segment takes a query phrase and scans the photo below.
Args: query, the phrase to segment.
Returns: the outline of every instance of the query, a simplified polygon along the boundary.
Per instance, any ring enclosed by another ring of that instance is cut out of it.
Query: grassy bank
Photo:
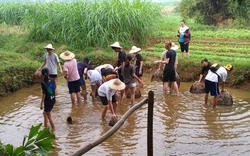
[[[85,8],[83,3],[77,2],[75,6],[71,3],[45,3],[35,9],[35,3],[30,4],[22,3],[14,3],[5,8],[1,4],[0,19],[1,22],[0,27],[0,56],[2,59],[0,71],[2,77],[0,80],[0,88],[1,95],[14,91],[24,86],[32,84],[32,78],[34,73],[41,64],[45,51],[41,48],[51,42],[56,49],[55,53],[59,54],[65,50],[69,50],[75,53],[77,61],[82,61],[83,57],[87,56],[91,58],[93,65],[99,65],[105,63],[115,64],[117,56],[109,47],[114,41],[118,40],[127,52],[134,44],[143,48],[141,53],[145,59],[145,65],[147,69],[156,68],[154,60],[158,59],[164,50],[163,43],[170,40],[177,43],[177,39],[176,34],[180,24],[181,18],[178,14],[164,14],[164,16],[159,15],[157,9],[160,5],[151,4],[148,6],[143,2],[128,4],[124,1],[122,2],[113,0],[111,4],[104,0],[104,4],[92,5],[91,8]],[[249,82],[250,78],[249,49],[250,29],[219,28],[212,26],[198,24],[190,19],[186,19],[187,23],[191,30],[192,36],[190,47],[190,59],[180,58],[180,50],[177,50],[179,57],[179,61],[178,72],[182,81],[193,81],[198,79],[198,74],[201,68],[200,61],[205,58],[212,62],[220,63],[222,65],[230,64],[234,65],[234,70],[229,76],[227,82],[230,85],[243,85]],[[153,20],[158,14],[161,19]],[[125,3],[118,7],[116,3]],[[90,10],[97,9],[96,13]],[[106,18],[107,14],[109,14],[109,19]],[[87,16],[82,17],[79,14]],[[104,23],[108,24],[106,28]],[[80,17],[72,17],[77,15]],[[34,21],[38,22],[36,25]]]

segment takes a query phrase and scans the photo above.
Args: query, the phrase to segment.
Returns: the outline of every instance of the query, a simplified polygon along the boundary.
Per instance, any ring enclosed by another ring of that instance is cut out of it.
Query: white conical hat
[[[133,46],[131,50],[130,49],[129,53],[135,53],[140,51],[142,49],[135,46]]]
[[[122,48],[119,43],[120,42],[116,42],[111,45],[109,46],[117,48]]]
[[[53,44],[49,44],[43,48],[46,49],[50,49],[54,50],[53,46],[51,45]]]

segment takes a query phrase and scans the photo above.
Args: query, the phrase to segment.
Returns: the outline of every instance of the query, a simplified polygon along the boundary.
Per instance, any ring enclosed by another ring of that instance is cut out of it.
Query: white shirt
[[[110,64],[104,64],[99,66],[98,66],[94,69],[97,70],[101,75],[101,69],[107,67],[113,69],[115,68]]]
[[[106,82],[103,83],[98,89],[98,95],[102,97],[106,97],[108,101],[112,101],[112,96],[115,94],[116,90],[112,90],[108,85],[110,84],[108,83],[113,83],[111,82],[117,79],[113,79],[111,80],[110,80]]]
[[[207,76],[206,74],[205,80],[208,80],[212,82],[218,82],[218,76],[219,74],[219,76],[222,80],[224,83],[226,81],[227,75],[227,71],[224,67],[220,67],[216,72],[217,74],[216,74],[209,70]]]

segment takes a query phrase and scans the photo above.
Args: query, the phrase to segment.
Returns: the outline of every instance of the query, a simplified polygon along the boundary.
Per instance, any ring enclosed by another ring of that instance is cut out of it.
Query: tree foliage
[[[249,11],[250,1],[242,0],[190,0],[182,0],[177,9],[180,11],[182,17],[187,18],[193,18],[198,22],[205,24],[212,25],[217,25],[221,23],[226,23],[229,21],[237,20],[241,19],[241,22],[250,20],[250,13]]]

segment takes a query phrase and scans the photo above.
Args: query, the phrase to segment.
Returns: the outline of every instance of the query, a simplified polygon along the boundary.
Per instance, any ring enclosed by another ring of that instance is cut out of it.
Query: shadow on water
[[[178,97],[172,95],[162,96],[162,84],[159,82],[152,82],[145,76],[145,85],[142,91],[142,98],[135,101],[139,102],[151,90],[155,92],[154,123],[154,155],[249,155],[250,137],[249,127],[250,119],[249,107],[250,100],[249,93],[243,90],[228,88],[233,97],[234,105],[229,107],[225,106],[219,106],[215,109],[209,106],[204,106],[203,95],[193,94],[188,92],[191,83],[181,83],[181,95]],[[56,128],[55,133],[56,139],[54,143],[55,149],[49,156],[59,156],[68,155],[107,132],[110,128],[108,124],[110,116],[105,120],[101,120],[102,105],[98,99],[94,101],[88,95],[88,100],[79,105],[71,105],[68,91],[64,80],[60,78],[57,93],[57,102],[52,112]],[[11,95],[0,98],[0,140],[5,144],[9,143],[18,146],[22,144],[23,137],[27,135],[31,126],[43,122],[42,112],[39,108],[41,91],[39,83],[31,87],[22,89]],[[89,151],[86,155],[95,155],[99,156],[108,155],[147,155],[147,105],[144,105],[127,119],[122,127],[110,138],[98,146]],[[119,103],[118,110],[118,116],[122,116],[130,107],[129,100],[123,104]],[[67,124],[66,120],[69,116],[73,118],[73,124]]]

